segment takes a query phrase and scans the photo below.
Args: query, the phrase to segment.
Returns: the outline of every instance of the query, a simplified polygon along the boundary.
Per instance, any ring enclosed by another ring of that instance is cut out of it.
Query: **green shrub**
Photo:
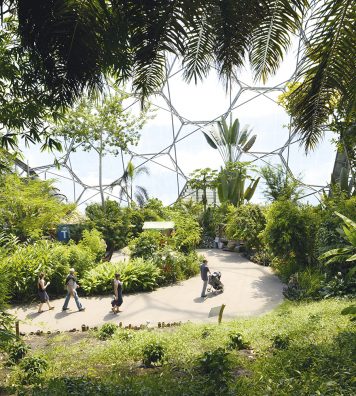
[[[98,334],[98,338],[101,340],[107,340],[107,339],[112,337],[117,331],[118,330],[118,326],[116,324],[112,323],[106,323],[100,327]]]
[[[295,202],[283,200],[284,201],[276,201],[272,203],[267,211],[266,216],[267,221],[263,236],[265,242],[272,255],[289,265],[291,270],[289,272],[283,271],[286,279],[293,273],[316,261],[315,256],[315,236],[319,221],[316,209],[309,206],[299,206]]]
[[[249,251],[253,249],[261,250],[263,244],[260,235],[264,229],[266,224],[266,220],[263,209],[259,205],[253,204],[246,204],[234,209],[229,213],[227,218],[226,235],[228,238],[233,239],[242,240]]]
[[[242,334],[238,332],[233,332],[235,333],[230,333],[229,336],[228,348],[231,349],[235,349],[239,350],[249,348],[249,344],[244,340]]]
[[[161,250],[158,251],[154,256],[154,261],[161,270],[162,279],[161,279],[163,284],[173,283],[178,281],[183,280],[195,275],[199,272],[199,257],[195,251],[191,252],[186,255],[180,252],[174,251],[168,245]]]
[[[187,279],[196,275],[200,272],[200,267],[199,267],[203,259],[203,257],[198,255],[196,251],[193,251],[188,254],[183,256],[180,256],[178,259],[179,264],[182,269],[185,279]]]
[[[272,347],[276,349],[286,349],[289,347],[290,343],[290,337],[286,335],[282,335],[280,334],[275,336],[272,338],[273,344],[272,342]]]
[[[83,249],[78,246],[73,244],[65,245],[58,242],[54,243],[46,241],[39,241],[31,245],[19,245],[13,254],[0,260],[0,265],[8,274],[8,281],[12,286],[10,291],[12,299],[22,301],[37,296],[37,286],[38,274],[43,271],[46,275],[46,280],[50,280],[51,284],[48,289],[48,295],[59,295],[64,293],[64,281],[69,271],[69,267],[74,267],[78,273],[79,277],[87,270],[91,268],[95,265],[93,254],[87,249]]]
[[[304,298],[320,298],[320,291],[325,280],[325,275],[318,268],[308,267],[306,269],[299,272],[294,273],[290,278],[287,287],[282,291],[285,297],[291,300],[300,300]]]
[[[335,215],[336,211],[356,222],[356,196],[347,199],[343,194],[334,192],[333,197],[325,197],[323,201],[323,210],[320,211],[321,221],[320,226],[316,234],[316,244],[315,248],[317,257],[332,249],[343,248],[348,244],[347,239],[340,234],[339,230],[342,228],[343,222],[339,216]],[[339,272],[343,272],[347,270],[347,264],[341,256],[339,260],[335,259],[332,263],[325,267],[325,271],[331,276],[333,276]]]
[[[161,274],[160,270],[153,262],[149,261],[145,262],[143,259],[137,258],[124,265],[121,272],[121,279],[124,285],[124,290],[127,292],[150,291],[158,287]]]
[[[211,351],[204,352],[202,356],[198,358],[198,363],[197,367],[199,372],[203,374],[208,386],[215,390],[216,394],[220,394],[228,389],[228,383],[231,376],[230,367],[231,369],[231,364],[229,360],[229,354],[221,347]]]
[[[8,357],[9,361],[11,364],[15,364],[25,357],[28,352],[30,348],[24,342],[18,341],[16,342],[10,343],[6,349],[7,349]]]
[[[52,281],[48,291],[49,295],[54,294],[61,294],[64,290],[64,280],[69,271],[70,266],[67,255],[65,254],[66,246],[45,241],[40,241],[32,245],[25,245],[19,246],[13,254],[2,261],[1,265],[3,265],[8,274],[9,282],[12,286],[10,291],[12,299],[24,301],[35,296],[37,292],[37,286],[38,274],[43,271],[46,275],[46,279]]]
[[[189,216],[183,213],[177,212],[173,212],[171,216],[175,224],[175,229],[172,234],[169,242],[174,249],[182,252],[187,253],[195,249],[199,243],[201,238],[201,228],[198,222]]]
[[[81,288],[88,294],[101,294],[111,292],[113,291],[113,281],[115,273],[121,273],[123,267],[123,263],[118,263],[104,262],[99,264],[90,270],[85,273],[81,280]]]
[[[130,229],[130,209],[120,207],[118,202],[111,200],[106,200],[103,207],[101,204],[95,203],[88,205],[85,210],[88,218],[90,227],[100,231],[107,245],[107,249],[112,252],[116,249],[122,248],[127,245],[127,240]]]
[[[0,176],[0,222],[2,229],[16,236],[22,241],[29,239],[35,240],[40,238],[44,235],[51,235],[61,220],[65,216],[75,208],[75,204],[67,204],[60,202],[54,193],[55,189],[51,180],[44,181],[37,178],[23,178],[14,173]]]
[[[335,275],[326,279],[321,283],[319,292],[319,296],[323,298],[338,297],[344,297],[348,296],[352,298],[356,295],[356,277],[354,273],[353,276],[345,276],[340,272]]]
[[[39,378],[48,368],[48,364],[47,360],[41,357],[35,356],[26,357],[21,361],[20,366],[23,372],[23,376],[22,381],[25,384],[32,384],[37,383]]]
[[[83,230],[82,238],[77,245],[82,248],[87,249],[94,255],[96,262],[99,262],[105,255],[106,248],[106,244],[102,237],[102,235],[97,229],[92,229],[91,231],[87,230]]]
[[[86,272],[81,282],[81,286],[86,293],[91,294],[99,294],[113,291],[113,280],[116,272],[120,273],[123,284],[123,292],[127,292],[150,291],[155,289],[159,285],[161,271],[153,262],[149,261],[146,262],[138,257],[127,263],[115,263],[105,262],[98,265],[94,268]]]
[[[157,364],[162,363],[165,355],[165,349],[163,345],[159,342],[157,341],[155,342],[151,342],[145,345],[143,349],[143,364],[147,366],[151,366],[153,364]]]
[[[173,283],[180,280],[184,280],[184,275],[181,266],[184,256],[184,254],[173,250],[173,249],[168,246],[159,251],[154,255],[154,261],[157,266],[161,269],[161,284],[166,284]]]
[[[74,267],[79,278],[87,271],[95,267],[96,263],[96,258],[95,254],[91,250],[86,248],[82,245],[76,245],[72,243],[63,246],[63,256],[67,258],[69,267]]]
[[[146,260],[152,259],[153,255],[159,250],[160,246],[165,245],[166,238],[158,231],[148,230],[142,232],[138,237],[134,239],[129,243],[129,247],[131,252],[131,258],[140,257]]]

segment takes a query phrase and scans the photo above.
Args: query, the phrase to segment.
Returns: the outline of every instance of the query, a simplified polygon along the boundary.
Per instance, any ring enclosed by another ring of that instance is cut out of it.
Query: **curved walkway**
[[[164,287],[152,292],[128,295],[124,295],[123,311],[115,316],[111,311],[111,296],[80,298],[86,310],[78,313],[73,299],[70,300],[70,311],[62,312],[63,299],[53,300],[54,310],[37,314],[37,305],[33,304],[9,309],[10,313],[16,315],[20,321],[20,331],[26,332],[40,330],[68,330],[74,328],[80,329],[82,324],[90,326],[97,326],[109,321],[117,323],[122,322],[124,326],[131,324],[135,326],[149,322],[150,326],[155,325],[159,322],[176,322],[180,321],[205,322],[218,322],[216,317],[208,318],[208,314],[211,308],[226,303],[223,320],[233,319],[240,316],[256,316],[271,310],[281,303],[283,285],[273,273],[270,268],[254,264],[237,253],[223,251],[215,249],[198,251],[207,257],[209,266],[211,271],[218,270],[223,274],[221,279],[225,287],[224,293],[216,295],[211,293],[205,298],[200,298],[202,282],[199,276],[187,280],[175,285]],[[43,309],[48,308],[44,304]]]

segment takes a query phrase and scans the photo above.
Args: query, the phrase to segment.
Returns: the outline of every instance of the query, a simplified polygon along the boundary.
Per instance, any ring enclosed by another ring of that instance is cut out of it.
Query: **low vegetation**
[[[342,315],[341,311],[350,305],[350,301],[330,299],[317,302],[302,303],[286,302],[273,312],[258,318],[236,320],[218,325],[213,324],[203,325],[186,324],[176,328],[134,331],[121,329],[114,325],[106,324],[96,332],[75,334],[67,333],[25,339],[26,343],[32,345],[21,360],[17,358],[11,369],[2,367],[9,375],[0,393],[43,396],[88,395],[213,395],[219,394],[224,395],[350,395],[355,394],[356,388],[354,381],[356,334],[354,324],[348,315]],[[18,350],[17,357],[22,356],[22,349]]]

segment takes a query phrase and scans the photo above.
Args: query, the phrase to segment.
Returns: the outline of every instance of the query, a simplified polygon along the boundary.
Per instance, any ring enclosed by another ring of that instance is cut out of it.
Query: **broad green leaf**
[[[349,228],[350,226],[350,228],[355,230],[356,228],[356,223],[347,217],[338,212],[335,212],[335,214],[341,218],[345,223],[346,224],[347,224]]]
[[[202,132],[204,135],[206,139],[206,140],[211,147],[215,149],[219,148],[217,146],[211,138],[204,132]]]

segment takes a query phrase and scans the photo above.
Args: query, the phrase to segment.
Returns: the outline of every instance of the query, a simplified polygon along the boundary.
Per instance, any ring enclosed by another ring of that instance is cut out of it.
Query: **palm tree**
[[[134,188],[134,179],[138,176],[142,174],[150,175],[148,168],[144,166],[142,166],[135,168],[134,164],[130,160],[119,183],[116,183],[116,185],[121,184],[121,189],[120,196],[125,195],[127,199],[129,206],[132,206],[135,201],[142,208],[149,197],[148,193],[145,187],[136,185]],[[115,184],[111,185],[114,186]]]

